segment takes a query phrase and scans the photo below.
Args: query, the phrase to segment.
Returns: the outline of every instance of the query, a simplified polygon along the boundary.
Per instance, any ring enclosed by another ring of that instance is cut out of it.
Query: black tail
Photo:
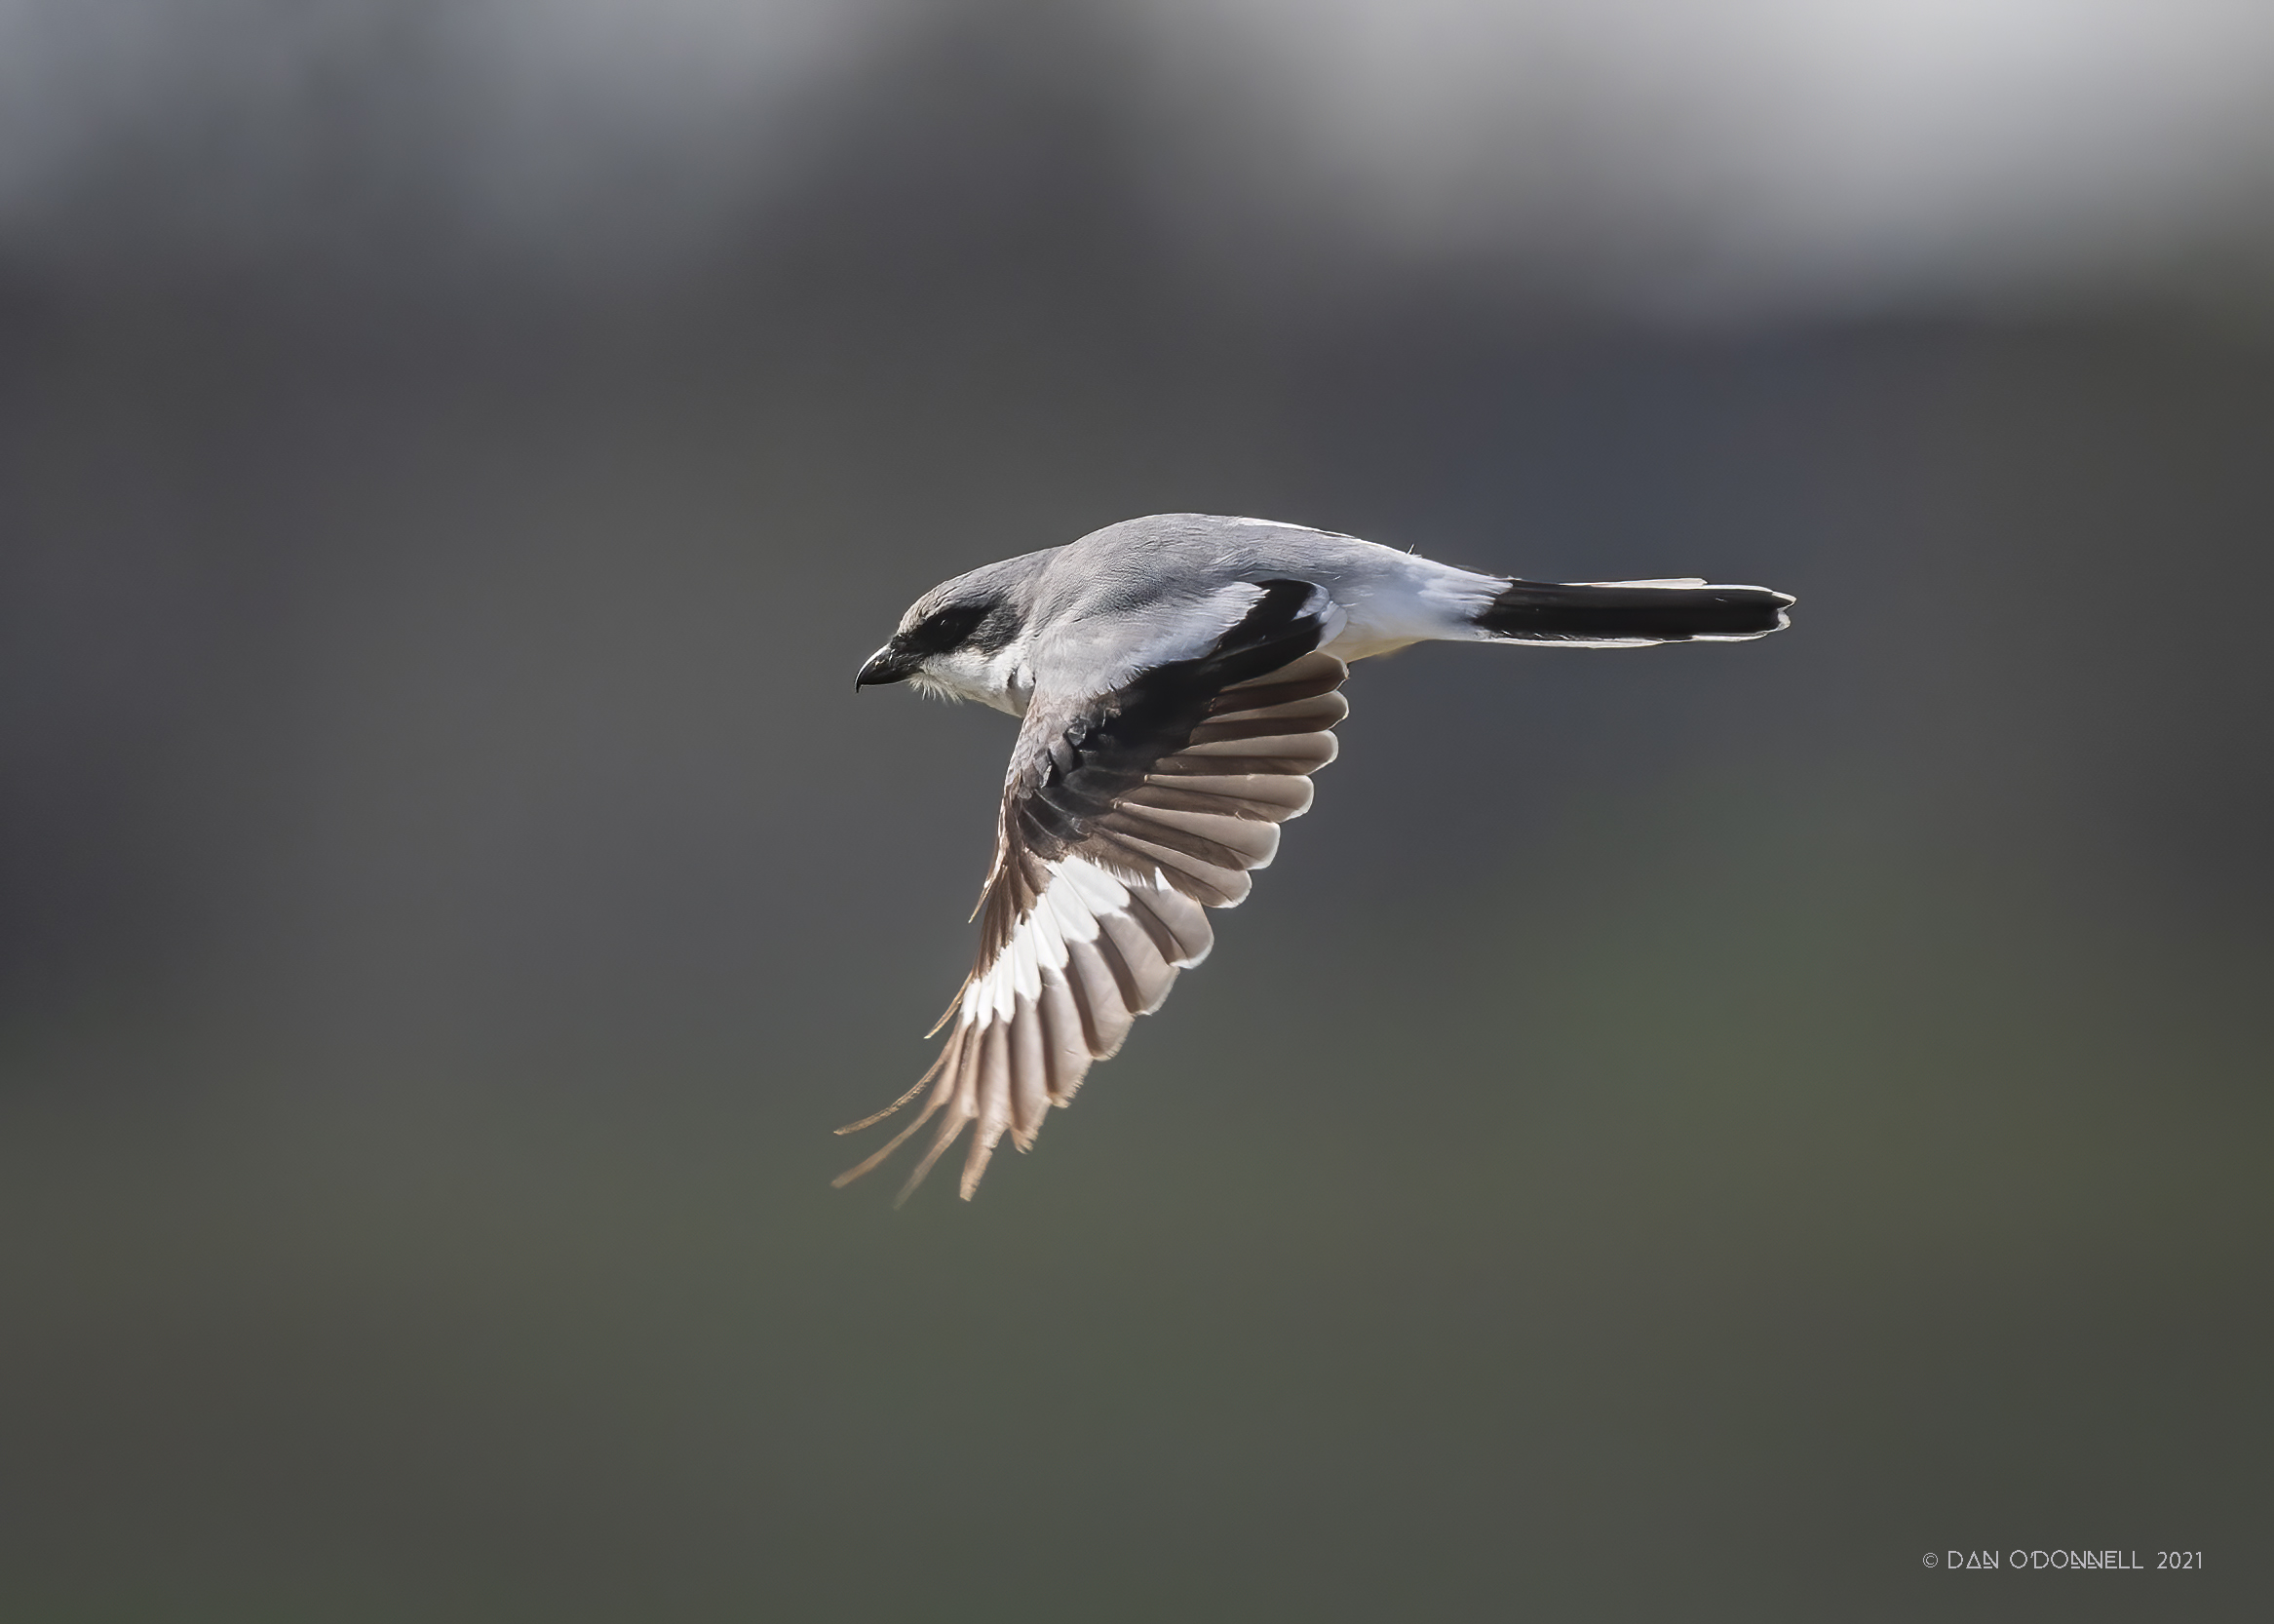
[[[1784,610],[1795,600],[1790,596],[1759,587],[1715,585],[1699,580],[1574,584],[1539,583],[1516,580],[1476,615],[1474,623],[1490,638],[1530,642],[1615,646],[1696,639],[1728,640],[1754,638],[1781,629],[1788,623]]]

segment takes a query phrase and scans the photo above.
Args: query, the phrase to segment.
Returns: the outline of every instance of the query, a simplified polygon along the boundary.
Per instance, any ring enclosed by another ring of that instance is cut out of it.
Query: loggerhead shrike
[[[1205,909],[1237,906],[1277,850],[1280,824],[1311,806],[1311,774],[1334,759],[1348,663],[1431,638],[1594,648],[1751,639],[1784,628],[1791,596],[1693,579],[1554,585],[1478,574],[1337,533],[1262,520],[1176,513],[1117,522],[1071,543],[990,564],[945,582],[919,598],[859,673],[856,687],[905,681],[929,694],[978,701],[1023,718],[1006,775],[993,862],[976,913],[983,928],[977,961],[945,1018],[956,1024],[936,1063],[900,1102],[839,1133],[868,1128],[930,1089],[920,1112],[888,1144],[836,1179],[839,1186],[872,1170],[936,1114],[942,1120],[899,1198],[905,1201],[968,1125],[974,1128],[960,1185],[969,1200],[1003,1135],[1028,1149],[1050,1105],[1067,1105],[1092,1063],[1116,1053],[1137,1016],[1158,1009],[1179,970],[1199,964],[1214,942]]]

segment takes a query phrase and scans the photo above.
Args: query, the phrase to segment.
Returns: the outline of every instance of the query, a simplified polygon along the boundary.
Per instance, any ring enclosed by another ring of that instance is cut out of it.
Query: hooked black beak
[[[856,691],[865,686],[896,683],[904,680],[913,674],[921,662],[921,657],[910,654],[896,639],[875,652],[861,668],[856,680]]]

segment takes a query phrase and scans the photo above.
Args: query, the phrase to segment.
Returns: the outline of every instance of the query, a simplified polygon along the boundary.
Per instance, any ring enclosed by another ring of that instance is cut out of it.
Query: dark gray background
[[[2255,317],[2140,284],[2081,296],[1669,324],[1491,257],[1350,261],[1292,230],[1189,254],[1140,165],[1108,43],[1002,6],[967,9],[846,79],[766,176],[692,206],[706,228],[626,270],[600,206],[541,254],[485,245],[426,184],[452,133],[421,126],[426,68],[361,39],[283,120],[244,136],[160,104],[74,174],[0,259],[0,533],[5,533],[0,1158],[0,1615],[10,1620],[2200,1618],[2258,1616],[2269,1583],[2268,618],[2274,357]],[[963,966],[1009,722],[850,684],[907,600],[945,574],[1158,509],[1277,515],[1549,580],[1702,573],[1796,592],[1795,629],[1764,643],[1610,654],[1426,648],[1359,669],[1341,760],[1210,961],[968,1209],[938,1184],[895,1215],[888,1181],[827,1187],[857,1151],[828,1133],[905,1088]],[[1928,1573],[1927,1550],[2137,1549],[2146,1574]],[[223,182],[279,140],[294,178],[241,200]],[[2206,1575],[2152,1572],[2161,1548],[2206,1551]]]

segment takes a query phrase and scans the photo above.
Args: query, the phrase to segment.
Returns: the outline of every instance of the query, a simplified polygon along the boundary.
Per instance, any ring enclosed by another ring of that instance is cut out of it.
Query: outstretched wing
[[[1151,665],[1106,695],[1035,695],[1007,774],[994,861],[981,903],[982,940],[976,963],[947,1018],[955,1024],[935,1064],[899,1102],[840,1133],[868,1128],[929,1089],[920,1113],[884,1147],[835,1180],[840,1186],[869,1172],[936,1115],[939,1126],[899,1198],[905,1201],[968,1125],[974,1128],[960,1185],[968,1200],[1006,1131],[1022,1151],[1030,1146],[1048,1107],[1067,1104],[1093,1062],[1116,1053],[1137,1016],[1158,1009],[1179,970],[1199,963],[1214,943],[1205,909],[1235,907],[1278,850],[1278,824],[1304,813],[1313,799],[1308,775],[1334,759],[1346,665],[1317,649],[1340,627],[1340,613],[1324,590],[1299,580],[1259,581],[1244,616],[1199,656]]]

